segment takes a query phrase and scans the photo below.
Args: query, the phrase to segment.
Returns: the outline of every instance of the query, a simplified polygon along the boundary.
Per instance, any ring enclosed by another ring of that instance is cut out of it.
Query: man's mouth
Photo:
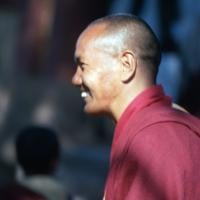
[[[87,98],[85,97],[89,96],[89,93],[85,91],[82,91],[81,93],[81,97],[83,98]]]

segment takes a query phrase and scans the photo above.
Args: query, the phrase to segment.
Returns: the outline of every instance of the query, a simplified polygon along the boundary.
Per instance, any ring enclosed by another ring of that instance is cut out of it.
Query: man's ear
[[[137,60],[133,52],[129,51],[125,51],[122,55],[121,58],[122,68],[121,81],[123,81],[125,83],[130,81],[134,76],[136,72],[137,64]]]

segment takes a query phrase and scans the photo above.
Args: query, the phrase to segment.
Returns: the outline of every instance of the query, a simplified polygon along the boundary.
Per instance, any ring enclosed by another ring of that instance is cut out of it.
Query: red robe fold
[[[161,86],[153,86],[140,94],[128,107],[122,115],[116,127],[112,145],[110,161],[110,169],[105,188],[106,200],[200,200],[200,120],[189,114],[172,108],[170,99],[165,96]]]

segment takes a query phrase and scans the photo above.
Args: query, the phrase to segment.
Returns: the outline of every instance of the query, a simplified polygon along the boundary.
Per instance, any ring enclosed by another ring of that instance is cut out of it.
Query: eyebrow
[[[82,60],[80,56],[76,56],[74,57],[74,61],[76,64],[80,64],[82,61],[80,60]]]
[[[79,56],[75,56],[74,60],[76,64],[77,65],[81,65],[82,67],[82,64],[87,65],[85,62],[86,61],[82,61],[84,60]]]

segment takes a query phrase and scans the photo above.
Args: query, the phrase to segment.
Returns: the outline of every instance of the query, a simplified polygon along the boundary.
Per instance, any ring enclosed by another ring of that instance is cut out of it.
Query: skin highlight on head
[[[94,114],[100,114],[104,113],[110,116],[117,122],[122,113],[129,103],[142,91],[155,83],[155,79],[160,61],[160,50],[158,41],[148,25],[136,17],[127,15],[115,15],[105,17],[92,22],[81,34],[76,44],[75,59],[77,62],[77,70],[72,80],[73,84],[79,86],[83,91],[87,91],[85,110],[86,112]],[[93,75],[86,70],[95,71],[97,74]],[[98,82],[98,88],[93,86]],[[80,65],[84,63],[84,67]]]

